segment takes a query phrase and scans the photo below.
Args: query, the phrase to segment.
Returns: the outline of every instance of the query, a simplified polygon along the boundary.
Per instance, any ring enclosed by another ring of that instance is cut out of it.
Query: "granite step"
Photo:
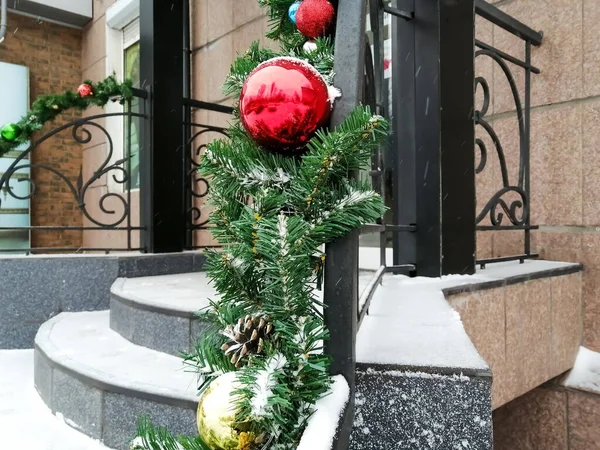
[[[176,355],[183,351],[190,351],[204,326],[195,314],[209,305],[209,299],[218,299],[218,295],[208,282],[205,272],[175,275],[156,276],[131,279],[123,278],[116,280],[111,289],[110,308],[110,327],[130,342],[138,345],[169,354]]]
[[[147,415],[157,424],[167,427],[177,434],[192,434],[196,431],[195,418],[197,384],[195,374],[186,371],[180,358],[133,344],[109,328],[109,311],[96,312],[62,313],[42,325],[35,339],[34,375],[36,388],[44,402],[49,406],[54,414],[62,416],[66,423],[95,439],[100,440],[110,447],[119,450],[128,448],[128,443],[135,434],[138,417]]]
[[[173,355],[178,355],[183,351],[190,351],[203,331],[205,325],[197,318],[197,313],[209,305],[209,300],[216,300],[219,296],[210,283],[205,272],[183,274],[145,277],[129,279],[124,277],[116,280],[111,289],[110,308],[110,327],[126,339],[135,344]],[[366,287],[374,274],[368,271],[361,271],[359,278],[359,294]]]

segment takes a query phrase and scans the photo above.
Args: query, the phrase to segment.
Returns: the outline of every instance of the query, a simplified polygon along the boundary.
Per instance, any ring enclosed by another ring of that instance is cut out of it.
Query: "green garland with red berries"
[[[121,83],[113,76],[109,76],[105,80],[95,83],[86,79],[78,88],[76,92],[69,90],[61,94],[40,96],[34,102],[30,111],[17,122],[3,125],[0,129],[0,157],[32,140],[33,134],[41,130],[44,125],[52,121],[63,112],[71,109],[84,110],[92,106],[104,107],[110,101],[117,101],[122,104],[129,100],[133,97],[133,86],[129,79]]]

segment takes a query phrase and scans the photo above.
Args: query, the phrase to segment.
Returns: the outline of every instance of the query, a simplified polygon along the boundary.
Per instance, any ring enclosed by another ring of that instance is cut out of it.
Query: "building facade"
[[[532,246],[542,259],[582,263],[585,268],[578,304],[582,326],[581,345],[600,353],[600,204],[596,188],[600,179],[600,162],[597,157],[600,138],[600,45],[596,39],[600,5],[596,0],[541,0],[533,7],[527,0],[500,0],[492,3],[515,18],[544,33],[544,43],[531,51],[532,64],[542,71],[531,80],[531,223],[540,227],[532,233]],[[31,101],[39,95],[75,89],[83,79],[98,81],[111,74],[132,79],[143,90],[144,80],[139,77],[139,0],[93,0],[92,16],[82,28],[10,12],[7,38],[0,46],[0,61],[29,67]],[[555,379],[508,403],[498,401],[494,416],[495,448],[500,449],[591,449],[600,447],[600,395],[565,388]],[[264,38],[268,22],[255,0],[200,0],[192,2],[191,23],[192,98],[229,107],[233,100],[223,95],[220,87],[236,55],[245,51],[254,39],[271,46]],[[32,169],[39,193],[30,200],[31,225],[81,226],[81,231],[34,231],[31,238],[33,247],[125,248],[127,233],[111,230],[92,230],[95,221],[110,222],[113,212],[123,207],[117,198],[126,196],[123,185],[107,174],[92,184],[85,199],[90,217],[85,217],[71,193],[62,188],[50,172]],[[58,167],[70,180],[77,180],[81,167],[83,179],[88,180],[104,161],[123,159],[126,145],[131,152],[130,214],[133,226],[139,225],[140,191],[135,169],[144,150],[136,146],[136,124],[131,125],[135,133],[126,135],[122,116],[96,120],[114,137],[112,151],[103,134],[95,135],[89,142],[78,144],[67,137],[42,144],[32,157],[32,163]],[[519,177],[519,136],[515,102],[506,78],[499,67],[486,60],[476,60],[477,76],[485,77],[491,89],[488,117],[501,141],[505,152],[509,177]],[[477,238],[477,253],[479,258],[498,257],[523,253],[523,233],[514,231],[479,231]],[[476,37],[518,58],[525,57],[515,37],[486,21],[476,22]],[[492,167],[477,177],[478,209],[482,208],[501,182],[499,169]],[[227,126],[228,114],[195,110],[192,121],[215,128]],[[212,244],[207,230],[194,232],[196,246]],[[218,135],[213,130],[193,142],[200,155],[205,143]],[[550,282],[540,284],[539,302],[545,302],[552,294]],[[468,332],[477,328],[468,311],[461,311]],[[51,128],[80,117],[76,112],[60,118]],[[504,302],[520,295],[516,290],[503,290]],[[525,79],[515,70],[515,83],[523,92]],[[195,205],[205,214],[202,195]],[[107,112],[119,112],[120,105],[109,105]],[[83,118],[102,113],[98,110],[88,110]],[[507,309],[498,309],[498,320],[503,319]],[[576,355],[572,350],[566,357],[574,363]],[[134,235],[132,247],[138,247],[139,236]],[[517,351],[505,342],[505,352]],[[492,370],[503,361],[491,361]],[[552,311],[547,311],[550,328]],[[479,91],[477,101],[484,100]],[[549,332],[542,327],[537,333]]]

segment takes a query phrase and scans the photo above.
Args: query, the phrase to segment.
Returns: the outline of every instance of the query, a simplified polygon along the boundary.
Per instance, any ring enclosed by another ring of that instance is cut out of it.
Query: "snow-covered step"
[[[218,295],[208,280],[205,272],[183,274],[146,277],[130,279],[120,278],[113,285],[111,289],[110,316],[110,327],[132,343],[152,349],[175,355],[193,348],[195,342],[202,333],[203,324],[195,314],[209,305],[209,300],[218,300]],[[366,287],[373,277],[373,272],[363,271],[359,277],[359,294]]]
[[[183,351],[188,351],[202,331],[203,326],[195,314],[209,305],[209,300],[219,298],[215,291],[209,284],[205,272],[147,277],[130,279],[122,278],[117,280],[111,288],[110,315],[110,327],[132,343],[152,349],[175,355]]]
[[[109,311],[99,312],[63,313],[46,322],[40,329],[35,339],[35,385],[41,397],[56,415],[61,415],[69,425],[115,449],[127,449],[129,440],[134,436],[139,415],[149,416],[155,423],[166,426],[175,433],[191,434],[196,430],[195,416],[197,384],[195,375],[184,369],[181,358],[134,345],[109,328]]]

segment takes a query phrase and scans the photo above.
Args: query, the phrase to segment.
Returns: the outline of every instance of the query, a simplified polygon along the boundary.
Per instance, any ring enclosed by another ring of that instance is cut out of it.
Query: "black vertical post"
[[[346,378],[351,390],[350,402],[346,410],[335,448],[348,449],[354,414],[354,402],[355,382],[357,317],[358,299],[358,264],[359,232],[355,231],[327,246],[324,290],[325,312],[325,323],[330,333],[330,339],[325,345],[325,352],[332,357],[331,374],[336,375],[341,374]],[[364,64],[366,7],[363,1],[351,0],[337,0],[337,26],[335,50],[334,83],[342,92],[343,96],[336,101],[332,119],[332,126],[339,125],[356,107],[362,101]]]
[[[149,92],[150,116],[144,134],[144,152],[141,156],[141,183],[140,202],[142,226],[146,228],[144,246],[147,251],[154,253],[179,252],[184,249],[185,227],[185,211],[183,191],[184,181],[184,146],[182,141],[183,81],[183,44],[181,33],[184,27],[183,0],[145,0],[140,3],[140,58],[142,87]]]
[[[192,177],[190,172],[193,172],[191,161],[191,126],[192,120],[191,107],[185,106],[183,110],[183,129],[184,155],[183,161],[185,178],[183,191],[184,205],[186,212],[193,207],[194,198],[192,195]],[[183,91],[182,93],[184,98],[191,98],[191,29],[190,0],[183,0],[183,21],[184,25],[183,30]],[[192,215],[186,213],[185,249],[191,249],[194,245],[194,233],[192,229]]]
[[[415,171],[417,232],[416,237],[417,250],[416,259],[418,274],[424,276],[438,276],[448,274],[469,274],[475,272],[475,146],[473,113],[474,103],[474,0],[419,0],[415,2],[414,30],[415,34]]]
[[[392,169],[393,215],[393,223],[413,225],[417,223],[415,164],[416,155],[415,138],[416,121],[415,112],[416,79],[415,54],[415,20],[409,21],[393,16],[392,23],[392,90],[393,94],[392,119],[392,147],[390,153],[390,161]],[[393,265],[413,264],[417,261],[416,251],[417,245],[416,234],[396,231],[393,234]],[[406,11],[414,11],[415,5],[415,0],[398,0],[397,8]]]

